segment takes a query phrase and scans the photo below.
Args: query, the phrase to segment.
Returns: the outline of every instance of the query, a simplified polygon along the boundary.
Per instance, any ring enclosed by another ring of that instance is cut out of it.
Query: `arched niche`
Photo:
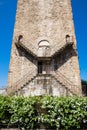
[[[38,44],[38,56],[41,57],[49,56],[50,52],[50,46],[49,41],[45,40],[41,40]]]

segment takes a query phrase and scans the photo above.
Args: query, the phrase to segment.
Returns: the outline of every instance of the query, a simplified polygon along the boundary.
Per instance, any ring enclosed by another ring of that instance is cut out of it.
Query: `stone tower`
[[[20,95],[28,96],[29,95],[40,95],[49,94],[58,96],[77,95],[81,95],[81,89],[80,74],[78,62],[78,56],[76,46],[76,42],[73,22],[72,17],[72,13],[71,4],[70,0],[18,0],[16,18],[14,31],[12,49],[10,63],[10,67],[8,77],[8,83],[7,92],[8,94],[13,93]]]

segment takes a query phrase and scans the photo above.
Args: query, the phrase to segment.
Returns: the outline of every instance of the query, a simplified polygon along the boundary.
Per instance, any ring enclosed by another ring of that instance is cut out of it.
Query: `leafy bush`
[[[43,97],[42,102],[42,108],[45,108],[46,110],[46,114],[42,113],[42,116],[41,121],[44,123],[50,124],[48,125],[54,128],[63,129],[65,130],[66,129],[71,129],[82,128],[84,125],[84,128],[87,124],[87,98],[71,97],[63,98],[53,97],[47,96],[49,97]]]
[[[37,97],[14,97],[4,96],[0,96],[0,126],[3,127],[17,127],[21,129],[21,130],[25,130],[39,128],[43,128],[56,129],[61,130],[59,129],[65,130],[72,129],[79,129],[87,128],[87,98],[85,97],[65,97],[67,98],[61,97],[62,98],[49,96]]]

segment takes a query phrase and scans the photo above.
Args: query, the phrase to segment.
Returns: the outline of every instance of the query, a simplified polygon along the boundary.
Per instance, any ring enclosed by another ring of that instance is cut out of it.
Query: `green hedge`
[[[87,98],[85,97],[65,97],[67,98],[61,97],[62,98],[49,96],[37,97],[14,97],[4,96],[0,96],[0,127],[8,127],[6,128],[15,127],[19,128],[22,130],[27,130],[31,129],[42,128],[59,130],[63,129],[62,130],[84,129],[82,128],[86,129],[87,127]]]

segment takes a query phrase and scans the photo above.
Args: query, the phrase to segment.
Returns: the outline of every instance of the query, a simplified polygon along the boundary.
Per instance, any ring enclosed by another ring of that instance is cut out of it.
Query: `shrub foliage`
[[[59,130],[78,129],[82,129],[87,128],[87,98],[85,97],[65,97],[67,98],[61,97],[62,98],[49,96],[35,97],[14,97],[4,96],[0,96],[0,127],[7,127],[5,128],[15,127],[19,128],[22,130],[26,130],[39,128],[54,129]]]

